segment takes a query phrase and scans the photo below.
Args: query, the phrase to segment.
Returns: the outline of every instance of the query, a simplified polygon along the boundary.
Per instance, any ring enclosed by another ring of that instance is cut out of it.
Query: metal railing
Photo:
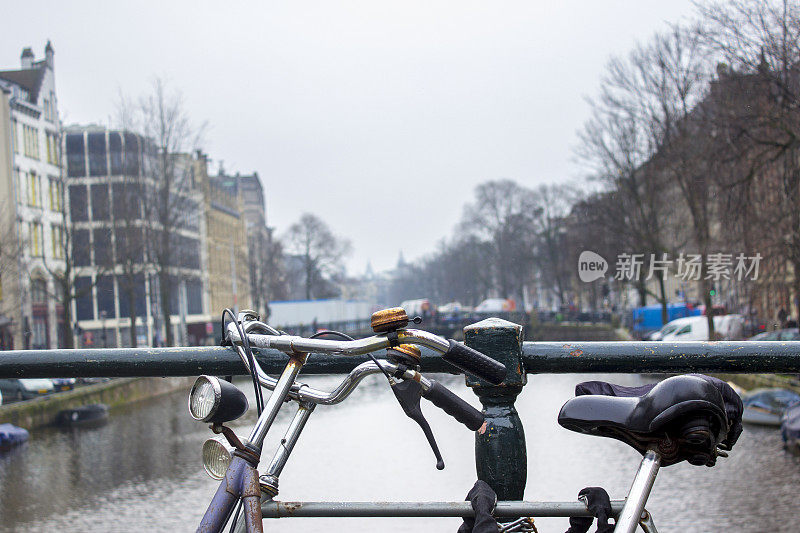
[[[464,328],[466,344],[505,364],[508,371],[504,382],[497,386],[467,375],[467,383],[482,402],[487,423],[497,429],[475,434],[476,467],[479,479],[489,482],[501,501],[522,501],[526,478],[527,452],[522,424],[514,406],[515,400],[527,382],[528,373],[685,373],[689,372],[722,373],[800,373],[800,341],[740,341],[666,343],[662,342],[523,342],[522,326],[501,319],[491,318]],[[193,376],[202,374],[221,375],[241,375],[246,373],[244,365],[233,349],[224,347],[185,347],[181,348],[144,348],[12,351],[0,352],[0,378],[73,377]],[[303,374],[341,374],[368,360],[368,356],[346,357],[311,355],[303,368]],[[257,357],[267,373],[281,373],[287,361],[287,355],[275,350],[257,350]],[[423,351],[421,365],[425,372],[452,372],[453,368],[436,355]],[[314,506],[310,505],[305,508],[312,517]],[[275,508],[274,515],[281,515],[281,509]],[[369,510],[377,516],[383,511]]]

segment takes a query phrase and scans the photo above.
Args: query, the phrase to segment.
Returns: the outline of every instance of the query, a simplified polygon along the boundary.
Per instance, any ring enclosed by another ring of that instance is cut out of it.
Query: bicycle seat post
[[[639,523],[660,466],[661,456],[657,451],[650,449],[645,453],[630,489],[624,506],[616,522],[615,533],[634,533]]]

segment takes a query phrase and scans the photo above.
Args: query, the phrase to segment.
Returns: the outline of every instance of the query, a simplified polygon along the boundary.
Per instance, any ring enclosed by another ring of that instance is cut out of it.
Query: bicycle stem
[[[277,382],[273,391],[255,425],[251,431],[248,441],[260,451],[267,433],[275,419],[283,404],[289,394],[291,387],[307,358],[307,353],[296,353],[292,355]]]

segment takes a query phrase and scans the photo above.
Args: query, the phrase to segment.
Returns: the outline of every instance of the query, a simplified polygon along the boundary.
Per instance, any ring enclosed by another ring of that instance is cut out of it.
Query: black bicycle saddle
[[[655,384],[638,387],[624,387],[603,382],[584,382],[575,387],[578,396],[565,403],[557,419],[563,427],[577,432],[614,438],[629,444],[643,454],[650,448],[657,449],[662,456],[661,465],[668,466],[687,459],[691,464],[713,466],[719,453],[717,445],[729,450],[741,431],[741,402],[731,388],[732,397],[728,400],[728,384],[707,376],[686,375],[672,377]],[[728,410],[736,418],[736,401],[738,401],[738,420],[729,420]],[[738,430],[733,428],[738,422]]]

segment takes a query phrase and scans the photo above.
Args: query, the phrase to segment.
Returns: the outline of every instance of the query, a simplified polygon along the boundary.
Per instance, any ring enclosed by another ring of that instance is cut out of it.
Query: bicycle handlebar
[[[423,397],[427,399],[463,424],[472,431],[476,431],[482,427],[484,422],[484,415],[446,387],[437,381],[433,380],[429,380],[430,384],[427,389],[423,393]]]
[[[451,339],[449,342],[449,347],[442,357],[444,360],[460,369],[476,376],[495,385],[502,383],[505,378],[507,371],[505,365],[493,359],[470,347]]]
[[[504,365],[465,345],[452,340],[448,340],[425,331],[413,329],[396,330],[396,339],[389,339],[386,334],[377,335],[361,339],[347,341],[311,338],[289,335],[281,335],[250,333],[252,329],[257,328],[262,331],[274,330],[262,322],[253,321],[247,324],[244,332],[251,346],[258,348],[272,348],[289,354],[298,352],[307,353],[324,353],[344,355],[362,355],[390,347],[396,343],[415,344],[428,347],[443,354],[443,359],[461,370],[472,374],[493,384],[500,384],[506,376],[506,369]],[[231,323],[228,327],[228,336],[232,341],[242,343],[235,325]]]

